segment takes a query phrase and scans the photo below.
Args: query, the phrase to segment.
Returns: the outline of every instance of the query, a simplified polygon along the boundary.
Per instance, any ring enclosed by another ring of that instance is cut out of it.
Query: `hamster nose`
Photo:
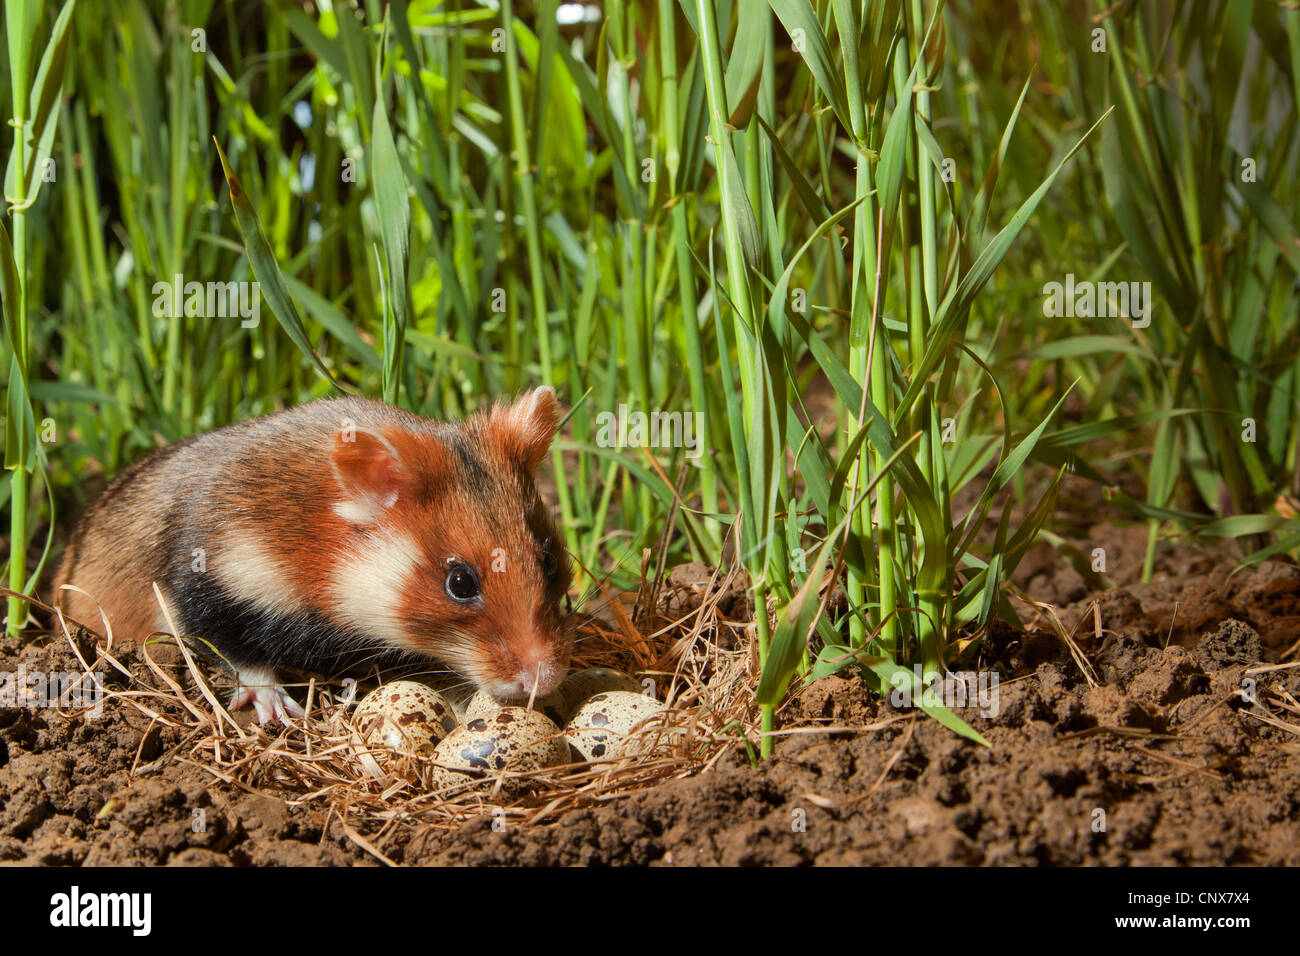
[[[540,661],[530,665],[521,666],[512,679],[503,682],[495,696],[525,700],[534,694],[534,687],[538,698],[544,697],[558,688],[563,676],[562,669],[551,661]]]

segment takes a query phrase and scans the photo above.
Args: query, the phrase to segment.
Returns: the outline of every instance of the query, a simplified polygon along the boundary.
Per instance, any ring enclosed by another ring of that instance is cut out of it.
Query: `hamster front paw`
[[[290,718],[305,718],[305,711],[276,680],[274,672],[268,668],[245,668],[238,671],[238,683],[230,704],[232,710],[252,705],[260,725],[276,720],[288,727]]]

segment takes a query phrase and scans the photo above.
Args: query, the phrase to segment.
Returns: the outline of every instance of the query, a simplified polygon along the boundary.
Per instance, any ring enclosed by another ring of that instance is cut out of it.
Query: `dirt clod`
[[[1230,664],[1247,664],[1261,661],[1263,654],[1263,644],[1259,635],[1250,625],[1235,619],[1227,619],[1222,622],[1216,631],[1204,635],[1197,647],[1199,656],[1211,666],[1221,667]]]

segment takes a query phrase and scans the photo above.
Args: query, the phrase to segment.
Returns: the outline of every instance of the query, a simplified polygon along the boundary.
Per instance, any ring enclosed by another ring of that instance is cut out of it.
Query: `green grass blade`
[[[243,238],[251,269],[280,324],[303,355],[307,357],[322,376],[340,390],[345,390],[325,365],[311,343],[298,312],[289,294],[275,255],[262,229],[257,215],[242,186],[230,166],[219,142],[214,139],[226,180],[240,233]]]

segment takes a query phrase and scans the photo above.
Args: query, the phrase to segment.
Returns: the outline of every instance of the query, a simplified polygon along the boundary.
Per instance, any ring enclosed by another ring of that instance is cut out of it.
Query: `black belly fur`
[[[235,668],[264,667],[299,670],[328,677],[372,671],[377,668],[386,672],[432,671],[441,668],[429,658],[394,648],[381,641],[338,626],[319,612],[284,614],[269,612],[231,595],[210,574],[186,569],[172,569],[168,576],[169,599],[184,635],[204,639]]]

